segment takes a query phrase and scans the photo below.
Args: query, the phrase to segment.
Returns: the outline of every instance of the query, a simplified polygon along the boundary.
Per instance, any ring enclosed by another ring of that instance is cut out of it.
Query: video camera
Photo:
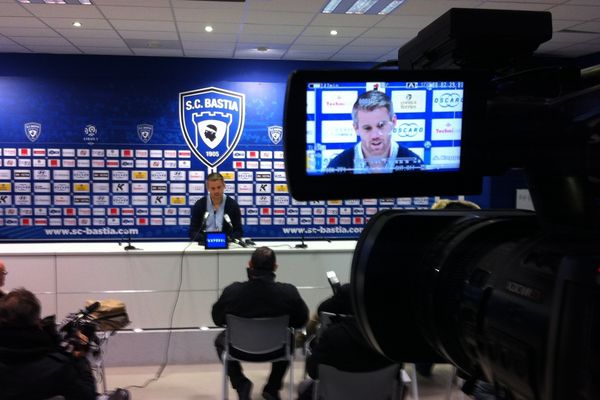
[[[100,302],[95,302],[76,313],[71,313],[67,315],[58,327],[58,331],[63,349],[69,353],[76,355],[85,355],[91,350],[96,351],[99,346],[99,340],[97,336],[98,325],[91,314],[101,306]]]
[[[298,200],[479,194],[483,177],[503,174],[514,168],[525,172],[536,213],[517,210],[385,210],[371,217],[358,240],[352,263],[351,278],[353,309],[364,336],[376,350],[398,362],[451,362],[467,380],[492,382],[505,399],[600,399],[600,68],[581,68],[572,60],[541,60],[532,53],[553,34],[550,12],[470,9],[452,9],[440,17],[398,51],[398,70],[295,71],[288,82],[284,120],[284,145],[289,191]],[[329,167],[332,159],[342,152],[358,149],[356,124],[349,115],[356,95],[369,90],[383,91],[391,97],[398,124],[391,135],[424,161],[421,169],[403,169],[403,159],[392,160],[388,170]]]

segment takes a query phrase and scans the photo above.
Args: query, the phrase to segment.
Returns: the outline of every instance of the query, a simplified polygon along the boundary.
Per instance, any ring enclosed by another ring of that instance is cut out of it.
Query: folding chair
[[[366,399],[373,400],[399,400],[402,398],[403,386],[403,379],[401,373],[401,366],[397,364],[392,365],[379,370],[367,372],[351,372],[341,371],[329,365],[321,364],[318,367],[319,379],[315,382],[313,393],[313,400],[362,400]]]
[[[332,324],[344,318],[348,318],[348,315],[331,313],[329,312],[321,311],[319,314],[319,323],[316,330],[315,334],[308,338],[305,343],[303,349],[305,357],[310,357],[312,352],[311,347],[314,340],[318,341],[321,335],[326,328]],[[305,366],[304,372],[304,376],[306,379],[307,375],[306,364]]]
[[[257,362],[270,362],[286,360],[290,363],[289,370],[289,399],[293,400],[293,370],[294,352],[292,340],[294,333],[294,329],[289,327],[289,315],[270,318],[243,318],[228,314],[226,320],[225,349],[222,356],[223,362],[223,400],[228,399],[228,390],[229,386],[227,372],[227,362],[232,361]]]

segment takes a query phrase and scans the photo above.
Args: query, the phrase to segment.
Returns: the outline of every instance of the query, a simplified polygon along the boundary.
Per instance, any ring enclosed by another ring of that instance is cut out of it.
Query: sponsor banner
[[[428,208],[434,201],[430,198],[346,200],[309,202],[297,201],[290,196],[285,171],[283,116],[285,82],[210,82],[197,75],[192,77],[179,76],[176,81],[146,79],[116,82],[107,105],[105,81],[94,79],[45,78],[34,80],[8,78],[12,88],[0,98],[0,117],[5,135],[0,141],[0,236],[7,239],[47,240],[123,239],[112,232],[131,228],[132,238],[165,240],[186,239],[192,206],[207,194],[205,178],[216,170],[225,177],[227,195],[236,199],[243,215],[245,236],[257,239],[298,238],[301,234],[315,238],[357,238],[370,215],[385,208]],[[391,92],[398,121],[393,131],[395,141],[411,141],[409,147],[438,167],[457,163],[458,154],[451,144],[461,138],[460,127],[447,113],[462,111],[461,92],[452,90],[425,91],[417,89]],[[324,159],[339,151],[338,143],[357,142],[357,137],[352,125],[351,108],[360,90],[331,90],[323,92],[317,108],[314,97],[309,98],[308,111],[319,109],[328,116],[317,126],[311,121],[306,125],[310,135],[318,135],[331,148],[322,150]],[[429,100],[435,113],[432,126],[426,128],[420,115]],[[88,234],[61,233],[61,228],[88,227]],[[48,103],[65,112],[37,115]],[[47,87],[60,88],[61,97],[47,91]],[[117,116],[112,110],[123,110]],[[403,113],[410,119],[400,119]],[[426,148],[424,142],[434,144]]]

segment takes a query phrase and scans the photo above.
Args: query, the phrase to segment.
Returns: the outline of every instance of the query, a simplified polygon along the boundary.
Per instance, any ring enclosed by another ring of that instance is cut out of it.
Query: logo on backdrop
[[[283,134],[283,128],[280,126],[269,126],[268,129],[268,135],[272,143],[276,145],[281,141]]]
[[[153,125],[149,124],[141,124],[137,125],[137,132],[138,136],[143,143],[148,143],[150,140],[153,134]]]
[[[245,113],[245,94],[214,87],[209,87],[180,93],[179,97],[179,114],[181,131],[190,149],[199,160],[209,168],[214,168],[221,164],[233,151],[240,140],[244,125]]]
[[[41,134],[42,125],[40,123],[34,122],[29,122],[24,124],[24,130],[27,137],[31,142],[35,142],[39,137]]]
[[[84,129],[84,137],[83,139],[87,144],[92,145],[97,142],[98,142],[98,138],[97,136],[98,132],[96,127],[97,126],[89,124],[91,125],[86,125]]]

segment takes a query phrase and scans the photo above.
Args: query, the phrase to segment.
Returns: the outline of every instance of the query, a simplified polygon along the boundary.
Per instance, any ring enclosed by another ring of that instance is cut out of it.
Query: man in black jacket
[[[224,176],[217,172],[207,175],[206,185],[209,195],[201,198],[193,206],[191,212],[191,220],[189,230],[189,238],[193,241],[202,241],[204,232],[209,231],[222,231],[227,233],[230,238],[240,239],[243,235],[243,229],[241,221],[241,213],[239,205],[233,198],[224,194],[225,188]]]
[[[391,365],[395,363],[379,353],[370,346],[360,331],[353,314],[349,284],[343,284],[334,295],[321,303],[318,308],[318,313],[326,312],[340,315],[333,322],[322,331],[318,340],[313,340],[310,354],[306,360],[306,370],[311,379],[302,382],[298,388],[299,400],[308,400],[312,398],[314,379],[318,379],[318,365],[323,364],[332,366],[338,370],[352,372],[362,372],[375,371]]]
[[[226,287],[212,309],[212,317],[216,325],[224,326],[226,322],[226,314],[249,318],[274,317],[285,315],[289,315],[289,323],[291,327],[298,328],[303,327],[308,318],[308,307],[300,296],[296,287],[290,284],[275,282],[275,272],[277,268],[276,257],[274,251],[267,247],[259,247],[253,253],[247,267],[248,281],[242,282],[236,282]],[[268,381],[263,390],[263,397],[268,400],[279,399],[279,392],[282,387],[282,382],[289,364],[286,360],[273,363]],[[238,393],[240,400],[247,400],[251,399],[252,382],[244,375],[239,362],[232,361],[228,363],[228,373],[232,386]],[[215,345],[220,359],[224,348],[224,331],[215,339]]]
[[[0,400],[33,400],[44,399],[56,396],[62,396],[67,400],[94,400],[96,396],[95,381],[88,361],[84,356],[78,357],[64,352],[60,348],[54,331],[43,329],[40,317],[41,307],[36,295],[21,287],[10,292],[0,300]]]

